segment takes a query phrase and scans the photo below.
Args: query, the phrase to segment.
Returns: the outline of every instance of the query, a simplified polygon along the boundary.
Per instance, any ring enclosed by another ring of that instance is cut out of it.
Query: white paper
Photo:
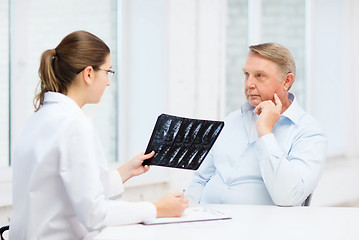
[[[219,211],[213,209],[209,209],[201,207],[191,207],[186,209],[181,217],[163,218],[158,218],[154,219],[156,220],[143,222],[143,224],[147,225],[162,224],[176,223],[189,222],[204,221],[221,220],[225,220],[230,219],[232,218],[223,213]]]

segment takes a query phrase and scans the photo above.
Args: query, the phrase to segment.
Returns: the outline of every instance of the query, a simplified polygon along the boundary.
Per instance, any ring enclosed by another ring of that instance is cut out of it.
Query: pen
[[[184,197],[185,189],[183,189],[182,192],[181,197],[183,198]]]

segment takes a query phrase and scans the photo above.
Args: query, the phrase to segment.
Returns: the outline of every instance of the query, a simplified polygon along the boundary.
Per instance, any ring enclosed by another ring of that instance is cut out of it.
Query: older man
[[[245,78],[245,86],[244,91],[247,101],[240,109],[230,114],[225,120],[225,126],[213,148],[199,169],[194,175],[193,179],[186,192],[189,198],[196,203],[239,204],[261,204],[289,206],[301,205],[304,200],[313,192],[319,180],[324,165],[327,142],[326,138],[320,130],[318,122],[300,107],[294,95],[288,92],[294,81],[296,72],[295,62],[288,49],[278,44],[270,43],[251,46],[243,71]]]

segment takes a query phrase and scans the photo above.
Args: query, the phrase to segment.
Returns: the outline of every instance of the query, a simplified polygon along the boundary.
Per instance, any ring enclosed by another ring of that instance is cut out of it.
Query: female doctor
[[[102,229],[107,226],[114,225],[136,223],[160,217],[169,217],[180,216],[188,205],[187,199],[175,194],[169,195],[154,203],[146,202],[133,203],[124,201],[114,201],[123,191],[123,183],[130,178],[144,173],[149,170],[149,166],[142,166],[143,161],[153,156],[153,152],[146,155],[140,154],[118,169],[109,171],[103,149],[93,125],[81,109],[85,104],[99,102],[106,87],[110,85],[109,75],[115,73],[111,69],[110,49],[102,40],[90,33],[83,31],[77,31],[66,36],[55,49],[46,50],[42,55],[39,70],[39,74],[41,81],[41,90],[34,100],[35,112],[28,121],[21,136],[14,154],[13,167],[13,212],[10,225],[9,238],[14,240],[37,239],[91,239]]]

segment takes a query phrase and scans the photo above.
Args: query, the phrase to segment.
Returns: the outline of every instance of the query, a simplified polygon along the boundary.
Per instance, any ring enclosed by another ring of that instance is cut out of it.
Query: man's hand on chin
[[[275,92],[274,95],[274,102],[271,100],[267,100],[262,102],[257,105],[253,112],[259,116],[257,121],[256,124],[258,135],[260,137],[273,132],[273,128],[279,119],[282,111],[282,104],[279,98]]]

